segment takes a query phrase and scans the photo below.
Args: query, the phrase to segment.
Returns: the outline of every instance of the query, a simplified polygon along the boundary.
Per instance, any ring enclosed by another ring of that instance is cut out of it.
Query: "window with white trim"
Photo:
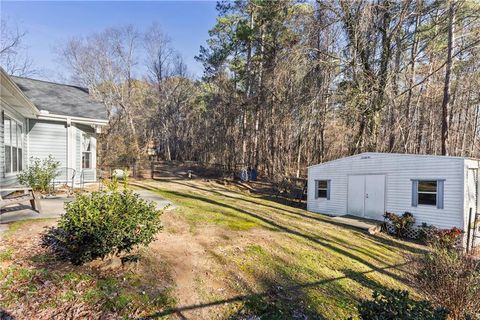
[[[89,135],[83,132],[82,137],[81,143],[82,153],[82,169],[88,169],[92,168],[92,137]]]
[[[412,206],[416,207],[420,205],[436,206],[437,209],[443,209],[444,207],[445,179],[412,179]]]
[[[418,183],[418,204],[423,205],[429,205],[436,206],[437,204],[437,181],[435,180],[419,180]]]
[[[316,198],[324,198],[328,199],[329,197],[329,180],[316,180]]]
[[[4,138],[5,160],[5,173],[14,173],[19,172],[23,170],[23,129],[22,125],[18,122],[12,119],[5,115],[3,120],[4,130]]]

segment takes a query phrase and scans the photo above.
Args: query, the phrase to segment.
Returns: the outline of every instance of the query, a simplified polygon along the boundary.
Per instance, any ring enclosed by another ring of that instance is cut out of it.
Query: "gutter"
[[[61,115],[56,114],[46,113],[40,112],[40,114],[36,117],[41,120],[45,120],[62,121],[62,122],[67,121],[68,123],[69,119],[71,122],[84,124],[91,125],[91,124],[95,125],[104,126],[108,124],[108,120],[106,120],[91,118],[78,117]]]

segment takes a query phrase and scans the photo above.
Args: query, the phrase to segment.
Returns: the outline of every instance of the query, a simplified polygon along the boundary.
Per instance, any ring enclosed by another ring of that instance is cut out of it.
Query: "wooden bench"
[[[30,188],[2,188],[0,191],[0,211],[6,206],[13,204],[18,204],[29,201],[33,210],[40,212],[40,207],[37,199],[32,189]],[[23,191],[23,194],[16,196],[6,198],[2,197],[2,192],[7,192],[11,193],[16,192],[20,192]]]

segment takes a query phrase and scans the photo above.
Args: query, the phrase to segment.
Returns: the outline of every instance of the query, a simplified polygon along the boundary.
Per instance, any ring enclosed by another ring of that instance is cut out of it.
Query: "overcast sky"
[[[173,46],[181,53],[185,60],[191,73],[198,77],[202,75],[202,66],[194,60],[194,56],[198,54],[200,45],[204,45],[208,37],[208,30],[212,28],[216,19],[215,1],[152,1],[118,2],[108,1],[104,2],[96,1],[68,2],[53,1],[49,2],[0,1],[2,17],[17,23],[21,29],[28,32],[23,42],[28,48],[28,53],[33,59],[36,67],[42,73],[37,77],[57,81],[65,77],[66,73],[61,64],[58,63],[55,48],[73,36],[80,37],[110,27],[133,24],[141,31],[145,30],[152,22],[157,22],[167,34],[171,37]]]

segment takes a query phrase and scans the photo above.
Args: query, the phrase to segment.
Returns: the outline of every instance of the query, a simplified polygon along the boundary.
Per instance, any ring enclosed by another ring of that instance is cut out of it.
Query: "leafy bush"
[[[390,221],[395,229],[396,236],[403,237],[405,236],[407,231],[413,226],[415,222],[415,218],[413,216],[410,212],[406,212],[402,215],[400,216],[394,213],[389,212],[385,212],[384,217],[386,219]]]
[[[458,238],[462,235],[463,231],[455,227],[448,229],[440,229],[426,223],[422,223],[421,227],[419,227],[419,240],[424,243],[430,245],[440,248],[450,249],[454,248]]]
[[[79,195],[75,201],[67,205],[66,212],[60,219],[57,227],[50,228],[43,236],[42,241],[43,246],[52,249],[57,256],[70,261],[74,264],[80,264],[112,254],[117,256],[123,253],[128,253],[138,245],[147,245],[154,240],[156,234],[161,228],[160,219],[161,211],[156,209],[155,203],[145,201],[128,189],[121,192],[117,191],[107,192],[95,192],[91,194]]]
[[[418,272],[415,275],[413,280],[419,292],[423,293],[428,300],[437,305],[442,305],[449,309],[451,319],[457,320],[462,319],[476,319],[480,318],[480,277],[479,262],[462,252],[451,250],[437,248],[432,251],[427,253],[416,260]]]
[[[434,308],[429,301],[417,301],[410,298],[408,291],[396,290],[386,290],[381,292],[377,291],[374,291],[373,296],[373,300],[366,300],[362,301],[358,308],[360,319],[367,320],[443,320],[448,318],[448,311],[444,308]]]
[[[51,154],[48,157],[42,160],[39,158],[31,157],[29,166],[17,175],[18,180],[20,184],[30,187],[36,191],[44,192],[48,192],[50,188],[50,183],[55,177],[57,170],[60,166],[60,162],[55,160],[55,159]]]

